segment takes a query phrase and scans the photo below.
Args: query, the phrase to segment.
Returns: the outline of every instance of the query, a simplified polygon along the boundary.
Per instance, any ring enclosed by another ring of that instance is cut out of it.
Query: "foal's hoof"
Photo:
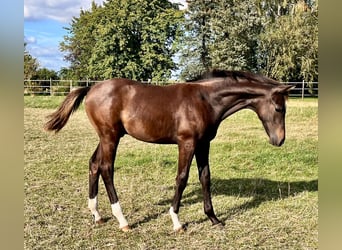
[[[127,226],[125,226],[121,228],[120,228],[123,232],[127,232],[131,231],[131,228],[128,224]]]
[[[178,234],[184,233],[185,231],[182,226],[181,228],[175,229],[174,230],[175,233]]]
[[[214,224],[211,226],[215,229],[220,229],[220,230],[224,229],[224,225],[221,221],[220,223]]]
[[[179,228],[174,229],[174,232],[178,234],[184,233],[187,229],[187,225],[183,225]]]
[[[97,221],[95,221],[96,226],[97,225],[101,225],[105,223],[105,220],[102,218]]]

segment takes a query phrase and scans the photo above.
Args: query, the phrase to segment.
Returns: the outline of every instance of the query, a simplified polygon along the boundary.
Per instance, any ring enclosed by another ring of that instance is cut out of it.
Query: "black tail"
[[[70,92],[64,100],[61,105],[55,112],[48,116],[49,120],[44,126],[45,130],[50,131],[55,131],[56,133],[62,129],[64,127],[72,113],[77,110],[85,96],[86,96],[91,87],[82,87],[84,88],[79,88]]]

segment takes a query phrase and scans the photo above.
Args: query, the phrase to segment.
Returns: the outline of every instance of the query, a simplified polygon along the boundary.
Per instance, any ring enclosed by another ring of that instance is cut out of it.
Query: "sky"
[[[63,37],[68,34],[64,27],[70,27],[72,17],[78,17],[81,9],[85,10],[90,9],[92,0],[24,0],[24,39],[27,44],[26,49],[33,57],[37,59],[41,68],[47,68],[51,70],[59,71],[63,67],[68,67],[69,63],[65,61],[63,53],[59,51],[59,43],[64,40]],[[171,0],[171,2],[177,2],[185,4],[185,0]],[[104,0],[93,0],[98,4],[102,4]]]

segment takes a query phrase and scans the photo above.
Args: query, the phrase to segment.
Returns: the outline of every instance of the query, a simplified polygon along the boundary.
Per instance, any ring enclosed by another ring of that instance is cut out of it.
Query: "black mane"
[[[233,79],[237,81],[242,80],[242,79],[257,82],[261,82],[275,85],[274,84],[278,85],[280,83],[279,82],[264,76],[250,72],[244,71],[237,71],[231,70],[233,71],[227,70],[213,69],[197,76],[187,82],[192,82],[196,81],[205,80],[216,78],[229,78]]]

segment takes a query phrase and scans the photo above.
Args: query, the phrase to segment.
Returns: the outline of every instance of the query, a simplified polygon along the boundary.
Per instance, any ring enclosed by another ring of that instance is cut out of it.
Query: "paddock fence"
[[[95,84],[100,81],[86,80],[51,80],[24,80],[24,95],[29,95],[33,96],[38,95],[55,96],[62,95],[66,95],[75,88],[87,86],[91,86]],[[303,81],[301,82],[282,82],[285,84],[294,85],[295,87],[290,93],[290,97],[297,97],[301,98],[310,97],[318,97],[318,82],[307,82]],[[145,84],[160,85],[160,83],[154,82],[150,82],[146,81]],[[170,82],[168,83],[162,83],[165,85],[176,83],[177,82]]]

